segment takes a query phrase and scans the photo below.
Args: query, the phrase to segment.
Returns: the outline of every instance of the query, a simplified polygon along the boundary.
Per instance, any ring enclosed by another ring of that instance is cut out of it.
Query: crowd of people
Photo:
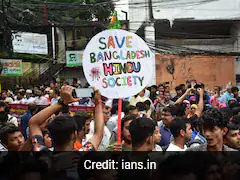
[[[175,174],[177,179],[179,171],[170,172],[167,168],[175,167],[178,162],[178,158],[171,159],[176,153],[192,151],[196,152],[236,151],[240,151],[240,108],[238,92],[238,88],[228,84],[226,90],[222,90],[217,85],[212,92],[205,90],[204,84],[194,81],[187,81],[186,84],[181,84],[175,88],[175,93],[171,92],[170,85],[166,83],[145,88],[135,96],[123,99],[121,117],[121,127],[118,127],[118,99],[108,99],[100,95],[100,91],[93,87],[95,93],[93,97],[84,99],[78,98],[74,95],[74,90],[77,86],[64,84],[60,88],[56,83],[51,83],[46,87],[37,88],[25,90],[22,88],[16,89],[13,93],[8,90],[3,90],[1,94],[0,109],[0,151],[55,152],[63,152],[96,151],[109,152],[130,151],[134,152],[138,151],[157,152],[170,158],[167,164],[159,167],[162,174],[167,177]],[[77,161],[77,170],[72,169],[75,163],[74,157],[59,159],[59,153],[51,166],[55,167],[54,162],[63,165],[64,175],[58,171],[53,175],[59,178],[66,175],[71,177],[74,170],[76,177],[72,179],[95,177],[95,179],[103,179],[115,177],[115,173],[109,172],[100,174],[96,171],[83,171],[82,162]],[[28,104],[28,111],[22,116],[19,125],[15,117],[9,114],[9,104],[14,103],[22,103],[24,102]],[[94,117],[86,112],[77,113],[73,116],[69,110],[68,105],[75,104],[82,104],[89,105],[91,101],[95,109]],[[90,159],[103,162],[107,159],[107,154],[97,155],[90,154],[84,156],[83,160]],[[135,178],[136,174],[132,175],[130,170],[122,179],[128,179]],[[21,169],[17,168],[17,172],[23,177],[26,172]],[[118,141],[118,128],[121,128],[121,142]],[[146,179],[142,171],[136,173]],[[188,162],[192,162],[191,156],[187,156]],[[37,160],[38,166],[41,170],[42,166]],[[47,106],[40,106],[45,101]],[[36,168],[29,165],[30,170]],[[205,159],[199,157],[199,162]],[[178,165],[177,169],[183,168]],[[71,165],[67,164],[68,160]]]
[[[3,90],[1,94],[0,109],[0,116],[1,126],[0,131],[1,151],[12,151],[39,150],[43,149],[65,151],[77,150],[119,151],[225,151],[240,150],[240,104],[239,89],[228,84],[225,91],[222,91],[220,87],[216,86],[213,91],[206,91],[203,83],[198,83],[195,81],[186,81],[186,84],[181,84],[175,88],[175,96],[170,92],[170,88],[168,83],[152,86],[144,89],[136,95],[123,100],[121,116],[122,120],[122,127],[118,127],[118,99],[108,99],[101,96],[97,89],[95,93],[95,97],[82,99],[76,98],[73,93],[75,87],[80,87],[76,83],[71,86],[67,84],[63,84],[60,89],[58,85],[50,82],[49,86],[25,90],[21,87],[13,93],[7,90]],[[16,104],[27,103],[29,107],[27,112],[21,118],[19,125],[15,117],[9,115],[8,104]],[[77,113],[73,116],[70,114],[68,104],[83,104],[88,105],[95,104],[95,112],[93,117],[87,113]],[[118,132],[118,128],[121,128],[121,143],[117,143]],[[44,108],[38,105],[47,105]]]

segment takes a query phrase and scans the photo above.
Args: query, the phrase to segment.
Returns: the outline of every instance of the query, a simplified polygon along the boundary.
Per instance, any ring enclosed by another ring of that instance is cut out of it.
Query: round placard
[[[83,67],[85,76],[89,84],[98,88],[103,96],[110,98],[123,98],[130,97],[137,94],[144,88],[148,85],[152,78],[153,67],[153,63],[155,60],[153,54],[147,45],[142,38],[133,33],[123,30],[106,30],[94,36],[90,41],[86,47],[84,51],[83,58]]]

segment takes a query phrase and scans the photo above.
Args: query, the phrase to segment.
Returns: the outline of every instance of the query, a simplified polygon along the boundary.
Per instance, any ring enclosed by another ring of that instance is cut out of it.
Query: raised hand
[[[72,93],[75,88],[71,86],[62,86],[60,93],[60,95],[62,98],[65,105],[71,104],[72,103],[77,102],[81,100],[81,98],[73,98]]]
[[[202,96],[204,95],[204,90],[202,88],[198,88],[197,91],[201,97]]]
[[[94,92],[94,98],[93,96],[94,102],[99,102],[97,101],[101,100],[101,95],[100,91],[95,87],[91,86],[88,88],[93,88]]]

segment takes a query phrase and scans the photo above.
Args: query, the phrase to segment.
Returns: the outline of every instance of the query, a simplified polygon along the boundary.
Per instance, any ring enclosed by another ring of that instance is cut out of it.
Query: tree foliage
[[[90,21],[94,18],[96,18],[100,21],[108,21],[110,16],[114,9],[114,5],[111,1],[101,0],[51,0],[47,1],[46,6],[46,12],[44,6],[44,1],[38,0],[12,0],[11,5],[8,9],[8,15],[10,19],[15,20],[15,23],[20,23],[33,25],[39,25],[44,24],[44,19],[45,21],[47,16],[48,21],[61,24],[68,24],[69,22],[73,23],[81,20],[85,22]]]

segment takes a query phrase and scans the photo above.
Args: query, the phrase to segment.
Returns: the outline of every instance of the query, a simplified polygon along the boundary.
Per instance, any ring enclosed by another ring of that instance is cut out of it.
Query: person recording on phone
[[[74,98],[72,94],[74,87],[68,86],[64,86],[61,88],[60,95],[61,97],[57,103],[46,108],[36,114],[30,119],[29,123],[29,127],[32,150],[35,151],[45,151],[46,147],[44,143],[43,135],[41,129],[41,125],[50,117],[55,113],[60,110],[65,106],[67,106],[72,103],[81,100],[78,98]],[[74,148],[74,144],[77,140],[77,136],[78,128],[76,123],[72,117],[64,115],[65,116],[58,116],[53,119],[48,125],[48,129],[54,145],[54,151],[72,151]],[[95,131],[92,137],[82,147],[79,151],[93,151],[98,150],[99,145],[102,141],[104,126],[104,122],[101,95],[98,89],[94,89],[94,93],[95,113],[95,122],[94,120]]]
[[[220,94],[221,90],[221,87],[219,86],[215,86],[214,89],[214,94],[210,99],[210,104],[213,106],[211,107],[218,108],[223,104],[222,99],[222,95]]]
[[[203,89],[204,93],[203,97],[204,103],[205,104],[210,104],[210,98],[209,94],[205,91],[205,85],[203,83],[199,82],[194,86],[195,91],[196,90],[197,90],[199,88]],[[199,93],[196,91],[194,93],[196,97],[197,101],[198,103],[199,101],[199,97],[200,99]]]

